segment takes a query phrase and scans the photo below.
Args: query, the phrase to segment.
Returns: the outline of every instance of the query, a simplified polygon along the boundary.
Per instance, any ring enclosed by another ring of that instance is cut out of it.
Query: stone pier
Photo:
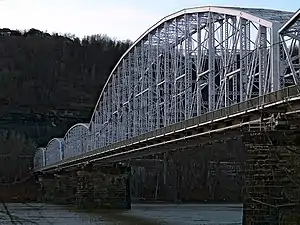
[[[41,191],[41,193],[39,201],[52,203],[57,204],[72,204],[77,199],[75,198],[77,187],[77,177],[75,176],[73,171],[69,172],[62,172],[61,170],[61,172],[41,174],[38,175],[38,181],[40,185]]]
[[[299,140],[300,136],[297,132],[285,131],[275,131],[266,133],[254,134],[250,134],[243,137],[247,152],[247,158],[245,168],[244,215],[243,224],[248,225],[284,224],[288,225],[299,224],[300,218],[300,210],[299,206],[300,198],[300,151]]]
[[[70,204],[75,205],[79,208],[86,208],[101,209],[105,208],[116,209],[131,209],[130,182],[130,170],[128,167],[118,166],[112,166],[104,167],[90,165],[88,166],[81,167],[71,171],[62,171],[54,173],[50,173],[39,175],[39,182],[41,186],[41,201],[49,203],[60,204]]]

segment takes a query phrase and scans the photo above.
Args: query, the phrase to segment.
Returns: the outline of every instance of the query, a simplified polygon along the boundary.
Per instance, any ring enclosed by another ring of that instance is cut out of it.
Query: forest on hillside
[[[118,60],[131,43],[128,41],[120,41],[114,40],[104,35],[96,35],[87,37],[81,40],[71,35],[48,34],[34,29],[24,32],[6,29],[0,29],[0,117],[2,121],[16,122],[16,127],[10,125],[10,129],[18,127],[18,122],[22,123],[25,119],[29,123],[33,121],[40,121],[42,125],[47,119],[53,127],[63,121],[73,123],[80,121],[88,121],[101,90],[110,72]],[[34,137],[33,132],[26,134],[30,137]],[[6,128],[5,125],[0,125],[0,129]],[[40,144],[46,144],[42,141],[36,140]]]
[[[92,112],[102,88],[109,74],[121,56],[130,47],[131,41],[119,41],[104,35],[94,35],[80,39],[72,35],[49,34],[35,29],[24,31],[12,30],[4,27],[0,32],[0,165],[16,165],[21,156],[25,166],[31,164],[33,154],[37,145],[45,146],[52,137],[62,137],[69,127],[78,122],[89,122]],[[7,169],[7,173],[13,173],[14,176],[5,177],[9,180],[16,180],[16,176],[21,176],[18,170],[25,170],[22,166]],[[24,143],[31,145],[24,148]]]

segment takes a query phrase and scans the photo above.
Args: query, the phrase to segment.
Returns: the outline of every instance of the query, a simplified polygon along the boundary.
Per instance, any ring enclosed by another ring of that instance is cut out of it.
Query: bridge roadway
[[[294,85],[283,89],[224,108],[165,127],[116,143],[70,158],[58,162],[41,168],[36,169],[36,172],[49,172],[57,170],[65,169],[91,163],[104,164],[121,161],[137,157],[141,157],[185,147],[199,145],[215,140],[240,135],[253,129],[270,129],[271,125],[272,115],[281,114],[290,122],[297,121],[300,108],[300,97],[299,86]]]

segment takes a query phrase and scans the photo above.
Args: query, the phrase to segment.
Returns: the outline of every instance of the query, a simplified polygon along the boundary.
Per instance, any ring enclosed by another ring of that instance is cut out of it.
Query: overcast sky
[[[81,38],[87,35],[98,34],[107,34],[108,36],[123,40],[128,39],[133,41],[139,37],[142,33],[155,23],[165,16],[179,10],[190,7],[209,5],[214,5],[265,8],[277,9],[295,12],[300,6],[300,0],[0,0],[0,27],[23,30],[26,29],[35,28],[43,31],[74,34]]]

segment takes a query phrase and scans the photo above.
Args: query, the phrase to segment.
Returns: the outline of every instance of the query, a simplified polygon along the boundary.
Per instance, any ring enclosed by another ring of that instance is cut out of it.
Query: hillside
[[[0,30],[0,130],[14,130],[29,137],[40,145],[46,145],[48,140],[55,136],[62,136],[70,126],[77,122],[88,122],[95,104],[102,88],[110,72],[118,60],[124,52],[130,45],[130,41],[117,41],[102,35],[96,35],[87,37],[82,40],[71,35],[48,34],[35,29],[23,32],[5,28]]]
[[[130,41],[117,41],[102,35],[87,37],[82,40],[70,35],[48,34],[35,29],[23,32],[2,28],[0,32],[0,166],[0,173],[1,187],[9,187],[4,190],[11,190],[11,184],[20,182],[29,175],[32,165],[33,155],[37,146],[45,146],[52,137],[62,137],[70,126],[78,122],[89,122],[94,107],[101,90],[110,72],[123,53],[130,46]],[[11,199],[11,195],[1,189],[4,194],[0,197],[5,196]]]

